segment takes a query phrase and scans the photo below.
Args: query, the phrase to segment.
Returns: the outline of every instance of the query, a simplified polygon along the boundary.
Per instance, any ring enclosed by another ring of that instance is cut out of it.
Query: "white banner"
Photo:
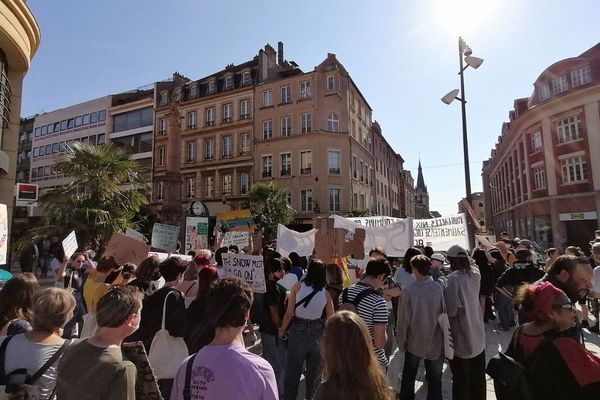
[[[315,245],[315,235],[318,229],[313,229],[306,232],[298,232],[288,229],[283,224],[278,224],[277,237],[277,252],[284,256],[288,256],[290,252],[295,252],[300,256],[312,256]]]
[[[414,244],[417,246],[430,246],[436,251],[445,251],[450,247],[457,244],[468,250],[467,222],[464,213],[446,217],[414,220]]]
[[[380,227],[389,225],[403,220],[400,218],[391,217],[385,216],[372,216],[368,217],[356,217],[346,218],[349,220],[357,223],[366,227]]]
[[[196,251],[209,248],[208,243],[208,218],[204,217],[186,217],[185,246],[185,251],[186,255],[190,251]]]
[[[383,221],[397,219],[389,224],[380,223],[381,225],[374,227],[366,226],[337,215],[331,215],[334,219],[334,228],[342,228],[352,232],[357,228],[365,229],[366,236],[364,244],[365,254],[375,247],[382,247],[388,256],[397,257],[403,257],[407,249],[413,245],[413,230],[411,218],[403,219],[399,219],[388,217],[370,217],[373,218],[384,218]]]
[[[8,239],[8,221],[7,206],[4,204],[0,204],[0,265],[8,264],[7,263]]]
[[[78,247],[78,245],[76,235],[74,230],[62,241],[62,245],[64,252],[64,256],[68,258],[70,258],[76,251]]]
[[[151,246],[157,249],[165,251],[175,251],[177,244],[179,232],[179,227],[165,224],[155,223],[152,231]]]
[[[222,253],[223,265],[227,276],[235,276],[249,283],[253,288],[253,292],[258,293],[266,293],[266,285],[264,271],[263,260],[263,256],[255,256],[230,253]]]

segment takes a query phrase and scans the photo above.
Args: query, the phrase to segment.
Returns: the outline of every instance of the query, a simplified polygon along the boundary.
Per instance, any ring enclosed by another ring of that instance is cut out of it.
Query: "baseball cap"
[[[468,253],[465,249],[458,245],[454,245],[447,249],[447,256],[449,257],[464,258],[468,258]]]
[[[433,253],[430,258],[431,260],[435,260],[439,261],[443,263],[445,263],[445,258],[443,254],[439,253]]]

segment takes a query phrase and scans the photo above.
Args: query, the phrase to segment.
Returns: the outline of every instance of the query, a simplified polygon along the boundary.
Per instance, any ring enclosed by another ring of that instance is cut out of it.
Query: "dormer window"
[[[211,94],[216,92],[216,84],[215,80],[212,80],[208,82],[208,93]]]
[[[242,75],[242,85],[250,85],[251,83],[251,76],[250,72],[244,72]]]
[[[190,88],[190,98],[194,98],[197,97],[197,87],[196,85],[192,85]]]
[[[164,92],[161,92],[160,103],[160,105],[166,105],[168,102],[168,93],[166,91],[162,91]]]
[[[545,83],[544,84],[540,84],[538,87],[539,99],[541,101],[543,101],[549,98],[550,96],[549,84]]]
[[[553,92],[555,95],[563,92],[567,90],[568,88],[567,79],[565,75],[554,78],[552,79]]]
[[[571,83],[573,88],[592,82],[591,75],[591,69],[589,64],[585,66],[581,67],[571,71]]]
[[[225,77],[225,88],[226,90],[233,89],[234,86],[233,81],[233,76],[230,75],[230,76]]]

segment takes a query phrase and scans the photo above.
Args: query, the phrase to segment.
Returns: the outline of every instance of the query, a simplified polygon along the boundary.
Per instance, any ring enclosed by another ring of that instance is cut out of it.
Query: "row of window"
[[[373,186],[374,179],[374,173],[373,168],[361,159],[357,159],[356,155],[352,154],[352,175],[354,179],[360,180],[361,183],[365,183],[368,185]]]
[[[152,107],[142,109],[134,110],[127,112],[115,115],[113,118],[113,132],[119,132],[153,125],[154,114]]]
[[[179,101],[196,98],[200,96],[200,86],[205,86],[205,95],[210,95],[216,93],[218,89],[218,82],[217,78],[212,78],[204,85],[199,85],[195,82],[185,89],[188,93],[182,93],[181,89],[177,89],[174,94],[175,101]],[[235,88],[235,77],[233,73],[224,77],[223,76],[221,90],[231,90]],[[252,85],[252,79],[250,71],[244,71],[239,78],[239,82],[238,86],[241,87]],[[169,101],[169,96],[168,91],[163,91],[160,96],[159,105],[166,105]]]
[[[332,175],[341,175],[341,154],[340,150],[334,149],[330,149],[327,156],[328,162],[328,173]],[[279,177],[292,177],[292,152],[279,153]],[[303,150],[299,152],[299,159],[300,161],[298,174],[302,175],[308,175],[312,174],[312,150]],[[270,154],[261,156],[261,178],[268,178],[274,176],[273,171],[274,167],[273,160],[273,155]]]
[[[299,100],[306,100],[311,98],[311,85],[310,81],[304,81],[299,83],[299,87],[298,96]],[[292,102],[292,90],[290,85],[287,85],[280,88],[279,104],[288,104]],[[262,108],[274,106],[273,97],[273,90],[265,90],[262,94]],[[329,76],[327,90],[333,90],[335,89],[333,78],[331,81],[331,89],[329,83]]]
[[[575,157],[564,158],[560,160],[562,180],[563,184],[572,184],[587,182],[587,170],[586,166],[587,164],[585,160],[582,156],[573,156]],[[546,189],[546,179],[545,166],[543,164],[532,166],[534,185],[534,190],[539,190]]]
[[[106,120],[106,110],[103,110],[95,112],[89,113],[50,124],[35,128],[34,133],[34,137],[39,137],[55,133],[61,132],[65,130],[97,123],[102,122]]]
[[[251,104],[250,100],[241,100],[239,103],[239,120],[249,119],[251,116]],[[227,103],[222,106],[222,123],[228,123],[233,122],[234,111],[233,110],[233,103]],[[216,107],[207,107],[204,112],[205,117],[204,126],[208,127],[216,125]],[[198,115],[196,111],[191,111],[187,113],[186,120],[186,130],[192,130],[198,128]],[[167,118],[159,118],[158,123],[158,133],[162,135],[167,134],[168,122]]]
[[[33,147],[33,158],[64,152],[66,149],[66,145],[76,141],[83,143],[88,143],[94,145],[101,145],[105,144],[106,137],[104,133],[96,135],[92,135],[76,139],[64,141],[37,147]]]
[[[539,100],[543,101],[551,97],[551,87],[552,89],[552,95],[556,95],[569,89],[569,77],[570,79],[570,88],[573,88],[584,85],[592,81],[591,70],[590,65],[586,65],[572,70],[565,74],[554,78],[549,83],[543,83],[538,85]]]
[[[215,137],[203,138],[203,160],[207,161],[211,160],[215,160],[216,149],[215,142]],[[221,137],[221,158],[230,158],[234,156],[234,137],[230,135]],[[251,141],[249,133],[243,133],[238,135],[238,142],[239,146],[238,151],[238,155],[241,156],[249,155],[251,151]],[[197,161],[197,141],[188,141],[186,144],[186,162],[188,163]],[[158,166],[165,166],[166,149],[165,145],[157,147]]]
[[[555,122],[556,128],[558,144],[564,144],[574,142],[582,139],[584,130],[580,115],[575,115],[564,118]],[[542,135],[541,131],[536,131],[531,133],[531,147],[533,153],[542,151],[543,145]]]

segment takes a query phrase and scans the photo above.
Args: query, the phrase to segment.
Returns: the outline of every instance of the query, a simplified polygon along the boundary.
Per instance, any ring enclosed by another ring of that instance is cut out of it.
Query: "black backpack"
[[[533,353],[528,368],[516,359],[518,358],[518,352],[516,344],[522,328],[518,328],[515,332],[511,341],[511,344],[505,353],[500,352],[495,356],[491,358],[487,365],[486,372],[494,381],[494,387],[497,400],[533,400],[530,375],[529,371],[535,368],[539,354],[543,344],[547,342],[550,338],[546,338]]]
[[[366,297],[371,294],[380,294],[376,290],[370,287],[366,287],[368,288],[364,289],[355,296],[353,300],[349,300],[348,288],[346,288],[342,291],[341,298],[341,303],[340,310],[345,310],[353,312],[358,314],[358,306],[361,301]]]

